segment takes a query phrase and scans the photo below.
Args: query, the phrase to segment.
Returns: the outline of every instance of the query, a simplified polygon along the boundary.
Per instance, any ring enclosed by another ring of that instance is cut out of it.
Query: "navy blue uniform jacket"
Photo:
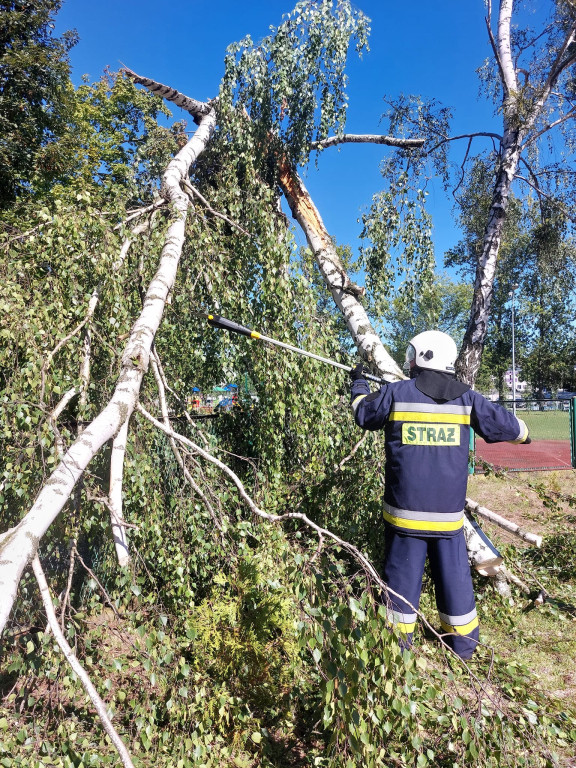
[[[415,378],[385,385],[371,395],[367,381],[359,379],[352,383],[352,406],[357,425],[368,430],[384,429],[386,457],[385,472],[384,517],[387,523],[405,534],[423,536],[454,536],[462,529],[468,473],[470,427],[488,442],[523,442],[528,436],[526,425],[511,412],[487,400],[481,395],[469,389],[451,400],[436,399],[417,389]]]

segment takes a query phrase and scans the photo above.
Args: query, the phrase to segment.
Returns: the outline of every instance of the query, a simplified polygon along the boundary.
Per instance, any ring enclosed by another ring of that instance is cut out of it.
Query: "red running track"
[[[507,443],[488,444],[477,436],[476,441],[476,456],[498,468],[518,470],[557,469],[571,469],[571,461],[570,440],[542,440],[534,441],[528,445],[515,445]],[[481,465],[476,471],[482,471]]]

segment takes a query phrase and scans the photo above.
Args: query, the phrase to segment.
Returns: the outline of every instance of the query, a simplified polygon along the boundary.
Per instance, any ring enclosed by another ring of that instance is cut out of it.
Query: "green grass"
[[[541,440],[570,440],[569,412],[565,411],[558,411],[554,410],[546,411],[526,411],[522,409],[517,409],[517,416],[523,420],[529,428],[532,439]]]

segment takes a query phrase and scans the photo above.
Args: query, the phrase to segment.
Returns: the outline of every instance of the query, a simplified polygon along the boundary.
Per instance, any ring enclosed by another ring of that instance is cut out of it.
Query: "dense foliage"
[[[418,766],[550,766],[576,742],[576,715],[559,711],[536,692],[529,671],[482,648],[472,673],[444,653],[432,628],[423,623],[416,653],[401,653],[376,587],[351,554],[295,520],[279,525],[265,522],[249,509],[227,476],[192,450],[180,449],[190,479],[184,476],[168,438],[135,413],[127,443],[122,497],[133,561],[121,571],[114,556],[107,502],[110,453],[108,446],[94,460],[39,548],[64,632],[114,716],[114,723],[139,766]],[[308,157],[311,142],[344,121],[344,62],[352,38],[364,44],[366,20],[346,2],[305,2],[258,47],[249,42],[231,48],[218,108],[218,129],[190,175],[196,194],[176,285],[154,344],[164,377],[171,426],[234,469],[257,506],[269,513],[301,512],[355,545],[377,563],[382,552],[380,506],[384,447],[378,434],[361,439],[348,412],[346,379],[337,371],[208,327],[204,315],[211,310],[330,357],[352,363],[341,319],[333,313],[308,250],[298,250],[278,202],[275,161],[285,145],[301,163]],[[4,317],[0,349],[0,493],[2,532],[16,524],[48,478],[61,453],[105,405],[116,382],[123,347],[154,271],[172,212],[160,199],[158,172],[189,136],[183,122],[164,128],[161,103],[120,74],[107,73],[98,83],[67,87],[66,134],[69,138],[66,170],[50,183],[29,181],[31,193],[5,210],[0,235],[0,308]],[[104,736],[75,674],[70,672],[46,626],[33,578],[26,574],[4,639],[0,721],[0,765],[17,767],[118,765],[118,758]],[[195,386],[206,389],[231,381],[240,385],[240,407],[205,421],[187,418],[186,400]],[[407,201],[402,231],[421,242],[410,254],[412,267],[429,261],[428,219]],[[157,415],[165,388],[150,370],[139,400]],[[380,251],[365,254],[375,280],[370,300],[376,313]],[[373,236],[374,245],[398,240],[399,222]],[[391,210],[391,198],[377,198],[375,210]],[[431,587],[423,597],[424,614],[431,613]],[[484,586],[485,601],[495,601],[490,587]],[[294,89],[295,70],[304,80]]]
[[[68,32],[58,39],[52,34],[54,14],[60,9],[61,0],[37,0],[33,2],[14,0],[3,0],[0,4],[0,207],[5,207],[16,200],[18,196],[37,192],[66,170],[69,145],[68,129],[73,92],[69,79],[68,52],[77,40],[76,32]]]

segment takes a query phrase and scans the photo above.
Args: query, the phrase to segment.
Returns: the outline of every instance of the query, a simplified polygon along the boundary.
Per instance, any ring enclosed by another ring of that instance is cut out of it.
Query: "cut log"
[[[467,497],[466,502],[466,510],[474,514],[495,524],[525,541],[539,548],[542,543],[542,537],[524,530],[518,525],[498,514],[480,505]]]

